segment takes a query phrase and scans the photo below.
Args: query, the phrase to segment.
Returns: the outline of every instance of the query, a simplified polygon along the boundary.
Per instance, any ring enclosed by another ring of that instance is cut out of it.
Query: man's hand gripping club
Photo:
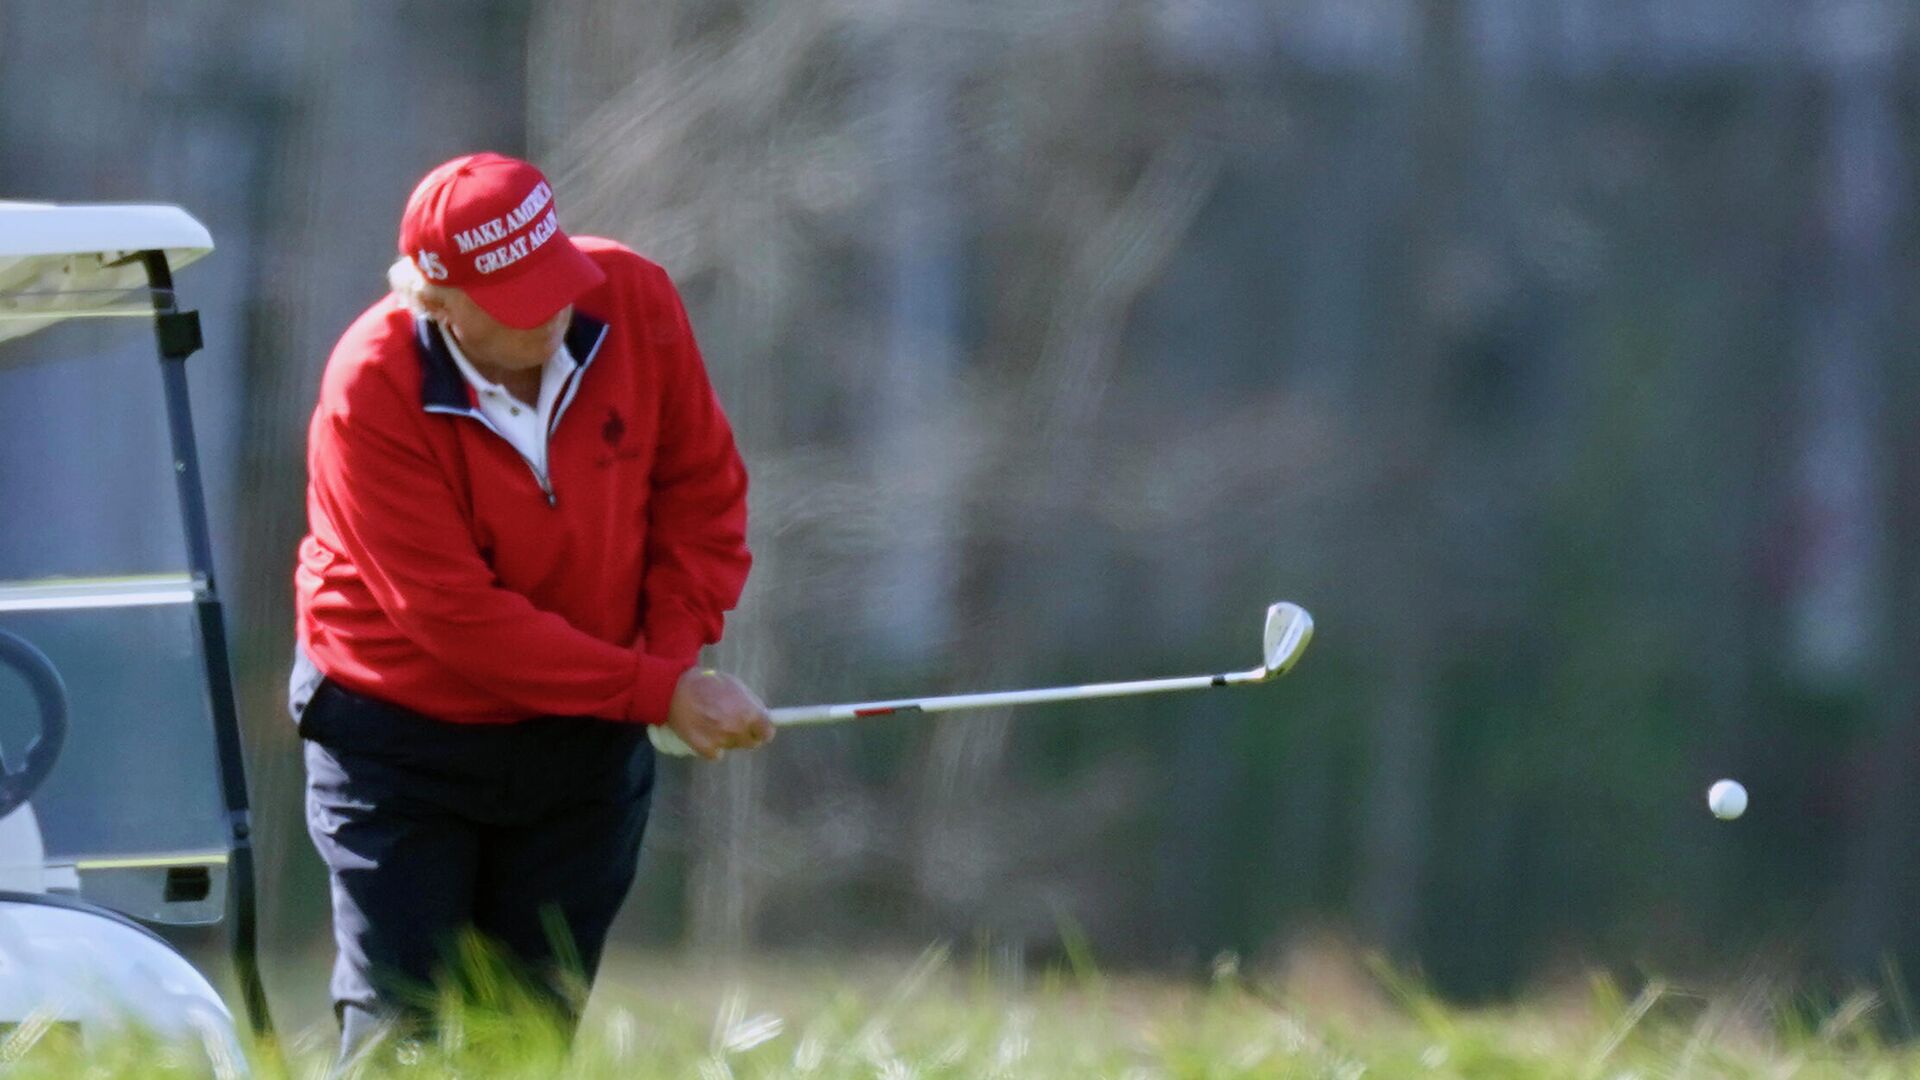
[[[669,707],[666,726],[700,757],[709,761],[716,760],[727,750],[758,748],[774,738],[774,726],[761,699],[734,676],[709,669],[692,668],[680,677]]]

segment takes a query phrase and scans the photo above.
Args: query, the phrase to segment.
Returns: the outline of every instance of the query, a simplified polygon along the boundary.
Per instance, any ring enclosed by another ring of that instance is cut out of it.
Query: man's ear
[[[446,317],[448,313],[448,305],[444,297],[428,289],[420,292],[416,299],[423,312],[432,320],[439,321]]]

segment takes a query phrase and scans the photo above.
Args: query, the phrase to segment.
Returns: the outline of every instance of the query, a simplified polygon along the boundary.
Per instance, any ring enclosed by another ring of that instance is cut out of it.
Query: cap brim
[[[596,263],[576,246],[565,233],[557,233],[509,277],[466,286],[463,291],[494,319],[515,329],[528,329],[542,325],[586,292],[605,282],[605,276]]]

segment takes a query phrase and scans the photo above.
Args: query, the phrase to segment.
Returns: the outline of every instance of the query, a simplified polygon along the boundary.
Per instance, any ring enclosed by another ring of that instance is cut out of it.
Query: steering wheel
[[[16,768],[0,760],[0,817],[4,817],[25,802],[47,777],[60,753],[67,733],[69,704],[65,685],[54,665],[42,652],[24,640],[4,630],[0,630],[0,665],[13,669],[27,681],[38,705],[41,733],[27,747],[20,765]]]

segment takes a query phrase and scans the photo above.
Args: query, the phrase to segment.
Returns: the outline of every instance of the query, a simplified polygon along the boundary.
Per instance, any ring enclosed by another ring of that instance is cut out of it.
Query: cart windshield
[[[127,537],[179,529],[178,518],[144,513],[151,505],[116,502],[100,469],[143,487],[171,476],[156,385],[120,386],[104,367],[8,370],[24,352],[10,340],[71,318],[154,314],[158,298],[150,286],[149,253],[164,253],[169,269],[187,264],[213,248],[205,229],[179,208],[160,206],[72,206],[0,202],[0,380],[29,380],[37,390],[57,375],[70,383],[76,370],[89,371],[87,387],[68,386],[62,396],[103,405],[131,393],[153,401],[150,433],[127,432],[126,416],[108,410],[87,422],[104,452],[86,461],[46,460],[21,441],[0,440],[0,504],[11,508],[0,548],[0,628],[44,655],[65,685],[67,722],[57,755],[20,806],[0,821],[0,889],[28,880],[153,922],[210,923],[222,917],[231,836],[222,792],[221,749],[209,687],[226,676],[225,657],[209,655],[205,585],[173,554],[130,568],[124,558]],[[16,773],[43,733],[45,688],[0,665],[0,769]]]

